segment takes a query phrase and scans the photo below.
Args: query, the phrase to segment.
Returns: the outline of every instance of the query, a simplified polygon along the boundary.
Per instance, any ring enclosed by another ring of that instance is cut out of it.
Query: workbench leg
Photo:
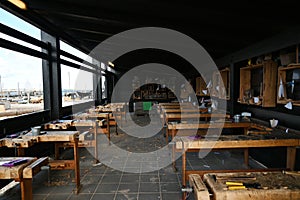
[[[244,128],[243,130],[243,134],[246,135],[247,135],[248,131],[248,128]]]
[[[186,154],[185,150],[182,154],[182,188],[185,188],[186,186]],[[186,192],[183,192],[182,197],[183,200],[187,199],[186,198]]]
[[[176,162],[176,158],[175,160],[176,154],[175,156],[176,152],[176,144],[171,144],[172,146],[172,156],[171,154],[172,160],[172,165],[174,172],[177,172]]]
[[[95,121],[96,125],[95,123],[94,138],[95,141],[94,146],[95,144],[94,149],[95,164],[98,163],[99,163],[98,156],[98,144],[97,146],[98,142],[97,140],[98,140],[97,134],[98,136],[97,131],[98,133],[98,126],[97,121]]]
[[[295,165],[296,153],[296,147],[287,147],[287,156],[286,167],[290,169],[290,170],[294,170]]]
[[[23,179],[20,181],[21,191],[21,199],[24,200],[31,200],[33,199],[32,192],[32,179]]]
[[[167,126],[166,129],[166,138],[165,136],[166,140],[166,144],[170,143],[169,142],[168,135],[169,137],[169,131]]]
[[[247,149],[244,149],[244,162],[245,166],[247,166],[248,168],[249,164],[249,148],[245,148]]]
[[[17,155],[20,156],[25,156],[25,149],[23,148],[17,148]]]
[[[58,160],[59,158],[59,152],[60,144],[56,143],[53,145],[55,145],[54,149],[55,147],[55,160]]]
[[[110,118],[109,120],[109,114],[106,119],[107,121],[107,127],[108,135],[109,145],[110,143],[110,120],[109,122]]]
[[[74,154],[75,170],[74,168],[75,174],[76,189],[75,193],[78,194],[81,186],[80,181],[80,175],[79,160],[78,144],[78,138],[76,138],[74,142]]]

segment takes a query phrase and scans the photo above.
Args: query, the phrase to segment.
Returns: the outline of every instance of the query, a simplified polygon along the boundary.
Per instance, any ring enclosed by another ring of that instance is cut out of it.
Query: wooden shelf
[[[269,61],[265,61],[261,64],[252,65],[244,67],[240,69],[240,93],[238,102],[243,104],[254,105],[260,105],[263,107],[276,107],[276,85],[277,67],[277,63],[271,60],[267,60]],[[251,82],[259,81],[260,77],[262,79],[259,85],[259,92],[256,91],[256,95],[251,93],[254,93],[254,87]],[[254,103],[254,96],[259,98],[259,103]],[[255,75],[257,69],[259,73]],[[262,73],[262,78],[261,76]]]
[[[296,69],[300,69],[300,63],[296,63],[298,64],[289,64],[288,66],[284,67],[280,66],[278,69],[278,73],[277,88],[278,94],[279,92],[280,83],[282,80],[283,88],[283,92],[284,96],[283,97],[279,97],[279,95],[277,95],[277,103],[280,104],[287,104],[288,102],[292,102],[293,106],[300,106],[300,100],[295,100],[291,98],[288,97],[287,86],[287,82],[288,84],[289,80],[287,80],[287,75],[288,71],[292,71]]]
[[[136,88],[137,87],[133,87],[133,92],[132,99],[136,101],[143,101],[141,100],[150,101],[164,101],[176,99],[175,95],[173,93],[170,89],[166,87],[162,88],[159,84],[156,84],[152,83],[154,84],[149,84],[141,85],[143,86]]]
[[[199,77],[197,77],[196,80],[196,95],[201,97],[205,97],[210,96],[209,91],[207,87],[207,85],[205,79],[201,76]],[[206,89],[207,93],[206,95],[203,91],[205,91]]]
[[[224,69],[217,71],[213,73],[212,84],[213,85],[212,89],[212,93],[211,95],[220,99],[223,99],[230,100],[230,81],[229,72],[230,72],[229,68],[224,68]]]

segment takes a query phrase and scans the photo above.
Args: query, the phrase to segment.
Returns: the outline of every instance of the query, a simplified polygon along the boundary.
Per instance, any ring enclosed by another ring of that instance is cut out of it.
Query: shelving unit
[[[279,94],[279,89],[281,85],[281,82],[282,80],[283,96],[279,97],[279,95],[277,95],[277,103],[280,104],[285,104],[291,101],[294,106],[300,106],[300,98],[299,100],[294,99],[295,94],[293,94],[293,93],[297,92],[294,90],[292,94],[291,92],[292,91],[288,91],[293,79],[293,75],[292,74],[298,69],[300,72],[300,63],[296,63],[298,64],[290,64],[286,67],[284,67],[280,66],[278,69],[278,73],[277,90]],[[298,94],[299,95],[300,97],[300,94]]]
[[[161,87],[161,85],[157,84],[146,84],[140,87],[133,87],[134,92],[132,98],[134,100],[145,100],[150,101],[154,100],[159,101],[163,101],[172,100],[176,98],[174,94],[169,88],[165,87]]]
[[[230,100],[230,92],[229,71],[230,73],[229,68],[224,68],[224,69],[217,71],[213,73],[212,84],[213,85],[212,90],[212,96],[222,99]]]
[[[260,64],[252,65],[247,66],[240,69],[240,93],[239,97],[238,102],[242,104],[254,105],[258,105],[264,107],[276,107],[276,87],[277,67],[277,63],[271,60],[267,60]],[[254,97],[258,97],[259,101],[257,103],[254,101]]]
[[[205,81],[202,76],[198,77],[196,79],[196,95],[199,96],[203,97],[206,96],[210,96],[209,91],[207,88],[207,85]],[[202,91],[207,91],[206,95],[205,92]]]

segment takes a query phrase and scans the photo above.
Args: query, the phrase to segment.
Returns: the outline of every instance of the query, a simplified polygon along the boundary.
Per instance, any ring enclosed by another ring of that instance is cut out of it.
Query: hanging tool
[[[282,78],[280,75],[280,83],[278,91],[278,97],[281,98],[285,98],[284,94],[284,90]]]
[[[237,182],[227,181],[226,184],[227,185],[229,190],[243,189],[250,188],[261,189],[262,187],[260,186],[262,185],[256,182],[254,183],[249,183]]]
[[[295,80],[300,80],[300,69],[294,69],[292,75],[292,81],[290,82],[291,86],[291,93],[293,96],[295,84]]]

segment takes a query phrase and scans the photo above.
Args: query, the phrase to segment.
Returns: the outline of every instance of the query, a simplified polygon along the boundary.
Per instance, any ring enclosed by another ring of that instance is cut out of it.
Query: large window
[[[42,59],[37,57],[32,56],[18,52],[18,50],[14,51],[1,47],[0,48],[0,119],[4,119],[17,116],[21,114],[25,114],[39,111],[44,109],[43,96],[43,82]],[[40,40],[41,33],[39,29],[0,8],[0,23],[26,34],[36,39]],[[12,42],[29,48],[33,50],[41,52],[41,48],[19,39],[15,38],[3,33],[4,30],[0,29],[0,37],[8,42]]]
[[[62,105],[63,107],[94,100],[93,85],[93,73],[84,70],[83,68],[92,69],[92,67],[87,65],[82,62],[77,61],[61,55],[61,59],[67,60],[83,67],[78,69],[70,66],[65,65],[61,65],[61,74],[62,96]],[[71,54],[87,62],[92,62],[92,59],[82,52],[61,41],[60,40],[60,45],[62,50]]]

